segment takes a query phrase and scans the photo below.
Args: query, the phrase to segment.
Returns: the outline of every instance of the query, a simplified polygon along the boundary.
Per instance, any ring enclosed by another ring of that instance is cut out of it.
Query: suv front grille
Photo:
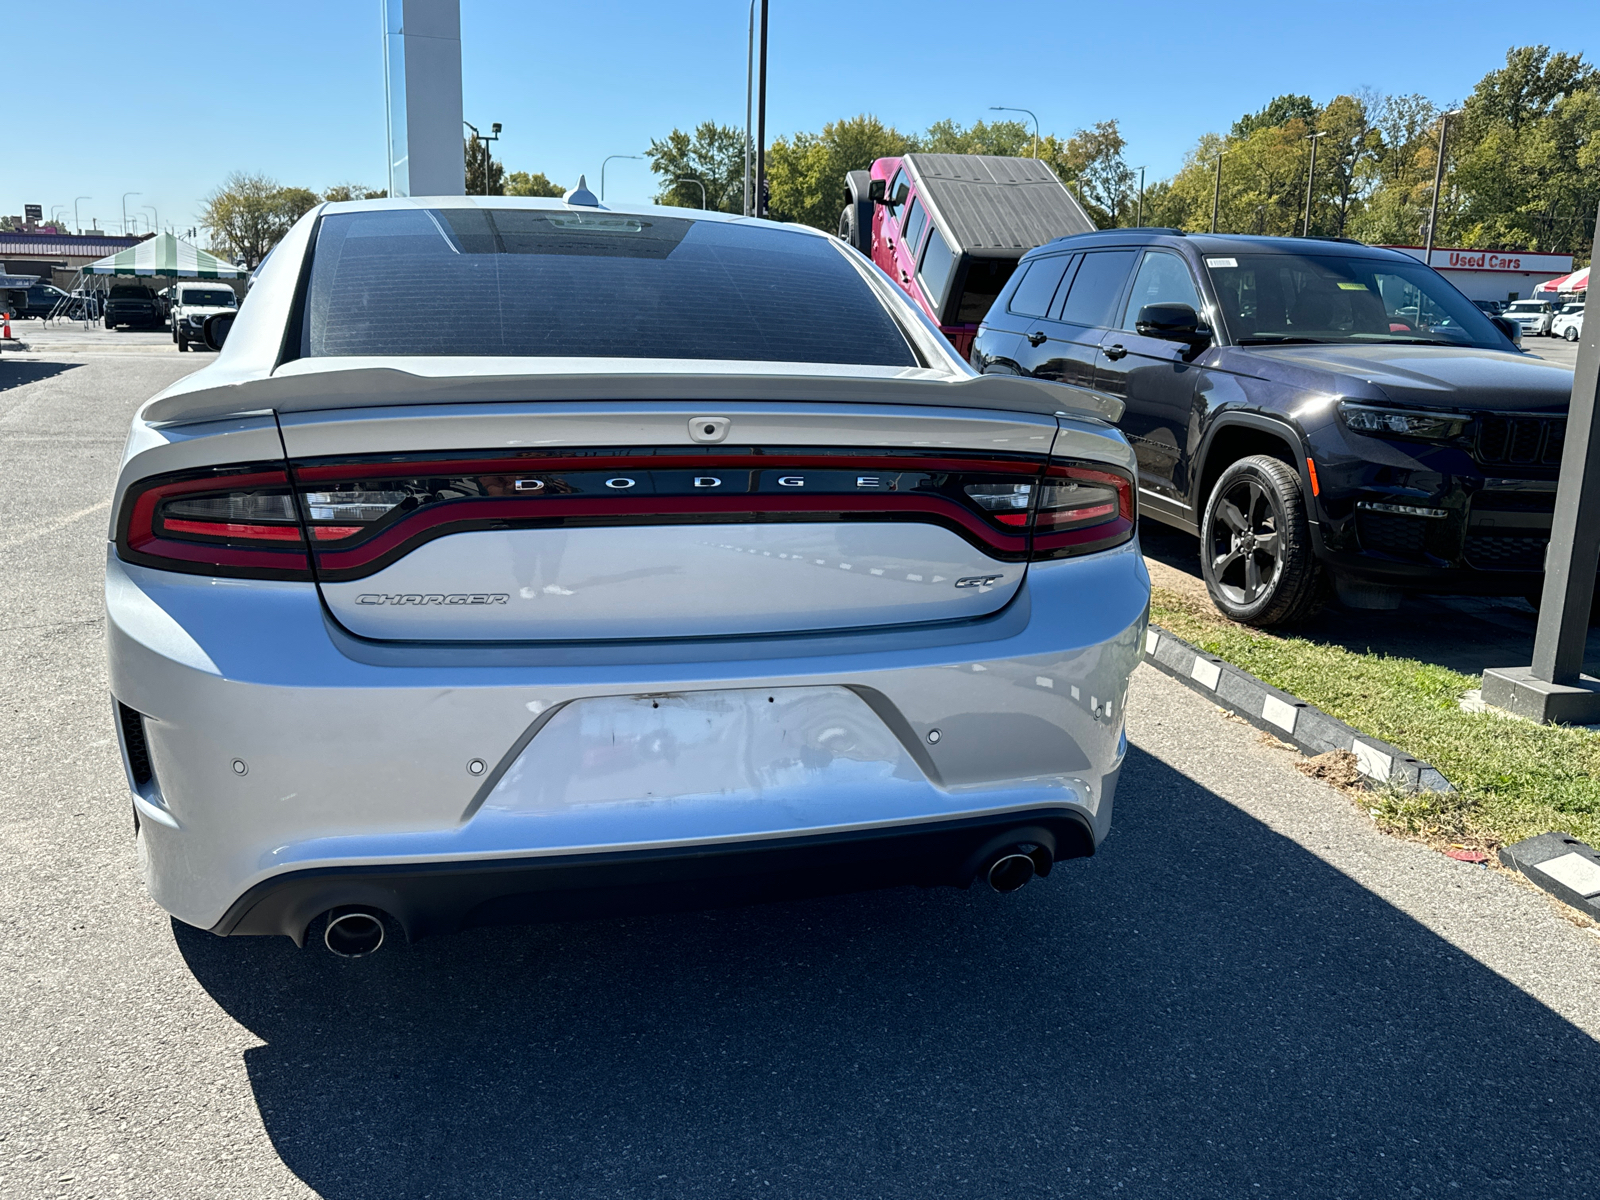
[[[1480,570],[1523,571],[1543,571],[1548,537],[1530,536],[1493,536],[1473,534],[1465,539],[1464,556],[1469,566]]]
[[[1510,416],[1491,415],[1479,419],[1474,455],[1478,462],[1487,465],[1522,466],[1559,466],[1566,427],[1566,417]]]
[[[1357,530],[1362,550],[1407,559],[1416,559],[1423,553],[1428,532],[1429,518],[1362,510],[1357,512]]]

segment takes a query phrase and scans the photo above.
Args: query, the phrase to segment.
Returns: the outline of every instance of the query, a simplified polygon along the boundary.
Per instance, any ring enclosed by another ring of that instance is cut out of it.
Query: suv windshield
[[[1505,349],[1510,343],[1483,313],[1434,271],[1420,263],[1338,255],[1271,253],[1205,257],[1219,297],[1226,325],[1235,342],[1246,345],[1324,343],[1411,343]]]
[[[149,300],[153,299],[153,294],[148,288],[141,286],[123,285],[111,287],[109,295],[111,299],[126,299]]]
[[[377,210],[324,216],[317,237],[303,322],[302,353],[307,356],[423,356],[614,357],[832,363],[913,367],[919,364],[899,326],[862,276],[830,239],[769,228],[653,215],[537,209],[442,208]]]
[[[192,306],[214,306],[221,307],[232,306],[236,303],[234,293],[229,289],[202,290],[184,289],[181,293],[180,304]]]
[[[1528,313],[1541,314],[1548,310],[1545,302],[1531,301],[1524,301],[1512,304],[1507,311],[1513,313]]]

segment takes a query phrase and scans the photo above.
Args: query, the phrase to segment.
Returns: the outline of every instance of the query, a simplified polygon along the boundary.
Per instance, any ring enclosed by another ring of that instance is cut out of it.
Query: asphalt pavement
[[[207,357],[100,352],[0,359],[0,823],[0,1196],[33,1197],[806,1197],[1567,1197],[1585,1194],[1600,1168],[1593,1116],[1600,1104],[1600,939],[1517,879],[1379,834],[1356,803],[1293,770],[1294,755],[1149,668],[1139,668],[1128,707],[1132,743],[1111,836],[1095,859],[1069,863],[1017,894],[907,889],[743,909],[462,933],[348,962],[277,939],[220,939],[170,921],[143,893],[106,694],[100,593],[108,499],[129,415],[141,400]]]

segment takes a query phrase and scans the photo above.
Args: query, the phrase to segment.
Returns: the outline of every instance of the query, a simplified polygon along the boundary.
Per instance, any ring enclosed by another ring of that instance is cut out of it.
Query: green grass
[[[1228,621],[1207,603],[1156,587],[1151,620],[1168,631],[1440,769],[1459,793],[1406,795],[1388,790],[1372,793],[1368,801],[1381,825],[1411,836],[1489,846],[1510,843],[1535,834],[1560,830],[1593,844],[1600,843],[1600,735],[1579,729],[1535,725],[1488,713],[1466,713],[1459,708],[1457,698],[1480,685],[1480,679],[1416,660],[1361,653],[1300,638],[1264,632]]]

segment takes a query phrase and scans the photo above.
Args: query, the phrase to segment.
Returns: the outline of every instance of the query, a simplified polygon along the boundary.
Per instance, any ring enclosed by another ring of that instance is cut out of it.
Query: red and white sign
[[[1428,264],[1440,271],[1488,271],[1548,275],[1566,274],[1572,271],[1573,255],[1524,252],[1439,248],[1435,247]],[[1424,258],[1424,247],[1391,246],[1386,248],[1397,250],[1420,260]]]

